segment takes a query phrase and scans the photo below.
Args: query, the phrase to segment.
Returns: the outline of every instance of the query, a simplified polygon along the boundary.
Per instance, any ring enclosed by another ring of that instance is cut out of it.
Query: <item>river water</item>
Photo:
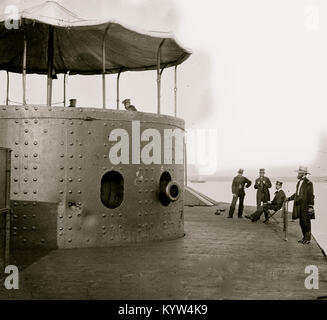
[[[316,219],[312,221],[312,233],[322,248],[327,254],[327,216],[326,212],[327,204],[327,182],[313,182],[314,186]],[[189,186],[217,201],[226,202],[230,202],[232,198],[231,189],[231,181],[210,181],[203,183],[195,183],[189,182]],[[252,186],[248,189],[246,189],[245,205],[256,205],[256,191]],[[284,182],[283,189],[287,196],[291,195],[295,192],[296,182]],[[273,197],[275,181],[272,180],[273,186],[271,189],[271,197]],[[289,202],[289,211],[291,211],[293,202]]]

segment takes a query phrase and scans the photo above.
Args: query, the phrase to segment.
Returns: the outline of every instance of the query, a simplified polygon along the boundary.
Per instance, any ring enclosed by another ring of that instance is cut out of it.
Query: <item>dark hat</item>
[[[264,168],[260,168],[262,169],[259,169],[259,173],[265,173],[265,169]]]
[[[239,169],[238,172],[239,174],[243,174],[244,170],[243,169]]]
[[[127,98],[123,100],[122,103],[124,104],[131,101],[129,100],[131,99]]]
[[[283,184],[283,182],[282,182],[278,180],[277,179],[276,184],[277,184],[282,186]]]

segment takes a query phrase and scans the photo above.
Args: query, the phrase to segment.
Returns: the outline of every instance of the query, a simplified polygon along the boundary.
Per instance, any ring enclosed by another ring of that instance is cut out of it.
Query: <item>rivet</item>
[[[34,141],[33,144],[36,145],[39,143],[36,141]]]
[[[36,170],[39,168],[37,166],[33,166],[33,169]]]
[[[68,230],[72,230],[72,227],[69,227]]]
[[[25,129],[24,132],[27,133],[28,133],[28,129]]]
[[[46,129],[45,128],[43,132],[46,133],[49,131]]]
[[[33,225],[32,230],[34,230],[35,232],[36,228],[35,225],[34,227]]]
[[[17,154],[15,154],[16,159],[18,157],[20,156]]]
[[[38,120],[34,120],[34,123],[37,124],[38,122]]]
[[[24,157],[27,158],[28,158],[28,154],[24,154]]]
[[[28,145],[28,142],[26,140],[24,144],[27,145]]]
[[[68,242],[72,242],[72,239],[68,239]]]
[[[33,181],[36,182],[37,180],[37,178],[33,178]]]
[[[15,144],[18,145],[20,143],[17,141],[15,141]]]

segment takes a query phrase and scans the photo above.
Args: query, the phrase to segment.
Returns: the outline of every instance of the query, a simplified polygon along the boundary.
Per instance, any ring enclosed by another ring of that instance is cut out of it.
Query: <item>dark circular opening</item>
[[[162,173],[160,177],[159,189],[159,199],[161,203],[163,206],[167,206],[169,205],[171,201],[170,200],[167,196],[165,192],[165,190],[169,182],[172,180],[170,175],[169,172],[166,171]]]
[[[117,208],[122,203],[124,195],[124,180],[122,175],[118,172],[113,170],[108,172],[102,177],[101,182],[101,201],[105,207],[112,209]]]
[[[177,198],[179,194],[179,190],[178,186],[174,184],[174,185],[171,186],[169,191],[171,196],[174,198]]]

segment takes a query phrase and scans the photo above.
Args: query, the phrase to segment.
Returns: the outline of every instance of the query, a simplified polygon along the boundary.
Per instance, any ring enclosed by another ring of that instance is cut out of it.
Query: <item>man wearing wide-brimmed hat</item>
[[[242,213],[243,215],[244,201],[245,193],[244,188],[246,188],[250,187],[252,182],[250,180],[243,176],[244,169],[240,169],[238,170],[238,174],[233,180],[232,185],[232,189],[233,197],[229,212],[228,218],[233,218],[233,216],[236,204],[238,199],[239,199],[238,215],[239,218],[243,218]]]
[[[299,219],[303,237],[299,242],[305,244],[309,244],[311,240],[311,219],[314,219],[314,194],[313,185],[311,181],[306,176],[310,174],[308,171],[307,167],[301,166],[300,165],[299,170],[295,171],[299,174],[297,175],[298,181],[296,187],[296,192],[290,197],[286,200],[290,201],[294,200],[294,203],[292,217],[294,219]]]
[[[270,202],[270,194],[269,190],[272,186],[271,182],[269,178],[265,176],[265,168],[264,170],[263,168],[259,170],[259,178],[256,179],[255,182],[254,188],[257,189],[256,197],[257,205],[257,209],[259,209],[263,204],[268,202],[269,200]]]

